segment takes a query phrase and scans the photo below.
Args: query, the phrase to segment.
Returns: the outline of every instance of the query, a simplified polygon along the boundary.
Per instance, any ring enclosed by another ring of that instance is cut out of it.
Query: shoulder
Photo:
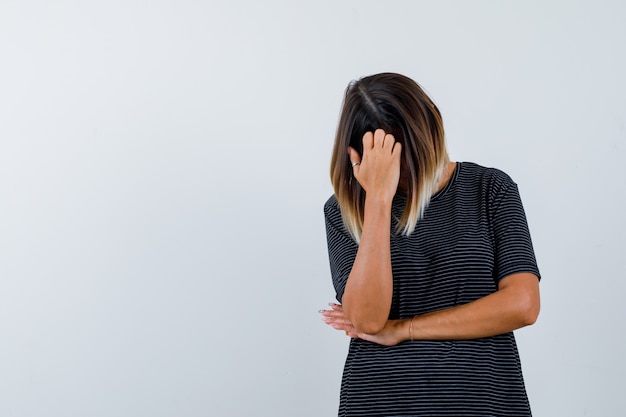
[[[500,169],[491,167],[485,167],[472,162],[461,162],[461,172],[465,177],[469,177],[482,183],[501,184],[507,184],[505,183],[516,184],[509,175]]]
[[[478,187],[487,194],[497,194],[501,192],[506,192],[509,188],[518,186],[509,175],[500,169],[491,167],[485,167],[472,162],[461,162],[460,176],[461,176],[464,182],[472,183],[473,186]]]
[[[500,219],[504,219],[503,215],[508,215],[521,212],[523,209],[517,184],[508,174],[497,168],[489,168],[481,166],[477,164],[464,162],[462,166],[465,170],[466,187],[473,188],[482,202],[485,206],[487,216],[493,220],[497,215]]]
[[[324,205],[324,210],[326,211],[327,209],[336,208],[338,209],[339,207],[337,199],[335,195],[333,193],[327,200]]]
[[[333,193],[327,200],[324,204],[323,208],[326,215],[333,212],[339,212],[340,210],[339,204],[335,195]]]
[[[354,240],[348,231],[344,223],[339,203],[334,194],[328,199],[324,205],[324,214],[327,233],[329,240],[340,239],[354,245]]]
[[[342,220],[340,207],[337,199],[334,194],[328,198],[328,199],[325,203],[323,208],[325,217],[329,223],[341,224]]]

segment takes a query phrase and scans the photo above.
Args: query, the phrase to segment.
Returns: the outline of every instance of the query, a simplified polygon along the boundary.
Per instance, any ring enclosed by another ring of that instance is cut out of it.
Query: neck
[[[456,162],[447,162],[444,166],[443,171],[439,180],[436,187],[435,192],[439,192],[441,190],[447,185],[451,178],[456,168]]]

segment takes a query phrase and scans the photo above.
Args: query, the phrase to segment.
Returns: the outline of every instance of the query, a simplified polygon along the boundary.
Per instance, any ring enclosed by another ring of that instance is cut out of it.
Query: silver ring
[[[353,163],[352,164],[352,168],[353,168],[358,165],[360,165],[360,162],[355,162]]]

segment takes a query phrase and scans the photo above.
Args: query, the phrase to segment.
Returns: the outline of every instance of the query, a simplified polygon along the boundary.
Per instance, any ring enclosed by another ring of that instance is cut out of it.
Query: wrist
[[[410,334],[410,327],[411,319],[402,319],[394,321],[394,327],[397,340],[397,343],[399,343],[407,341],[411,341]]]
[[[364,223],[390,223],[391,220],[392,206],[393,199],[380,196],[367,197],[367,194],[364,207]]]
[[[409,339],[411,342],[415,340],[414,331],[414,323],[416,316],[414,316],[409,320],[409,327],[408,325],[409,333]]]
[[[391,207],[395,193],[391,194],[386,192],[374,193],[376,192],[366,192],[365,197],[365,206],[378,207],[384,208]]]

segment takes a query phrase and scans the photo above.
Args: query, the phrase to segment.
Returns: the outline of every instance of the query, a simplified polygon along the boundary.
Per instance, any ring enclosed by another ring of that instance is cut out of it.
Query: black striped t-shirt
[[[393,294],[390,319],[406,318],[471,302],[496,291],[499,280],[516,272],[530,272],[539,276],[525,215],[516,184],[502,171],[467,162],[459,163],[449,183],[434,196],[414,232],[409,236],[391,233],[391,257],[393,276]],[[358,339],[352,339],[345,365],[341,387],[339,416],[517,416],[531,416],[513,332],[497,336],[471,340],[431,341],[406,341],[390,348]],[[343,225],[337,199],[333,196],[324,205],[331,273],[337,297],[340,302],[358,247]],[[395,230],[407,197],[397,194],[392,205],[392,230]]]

